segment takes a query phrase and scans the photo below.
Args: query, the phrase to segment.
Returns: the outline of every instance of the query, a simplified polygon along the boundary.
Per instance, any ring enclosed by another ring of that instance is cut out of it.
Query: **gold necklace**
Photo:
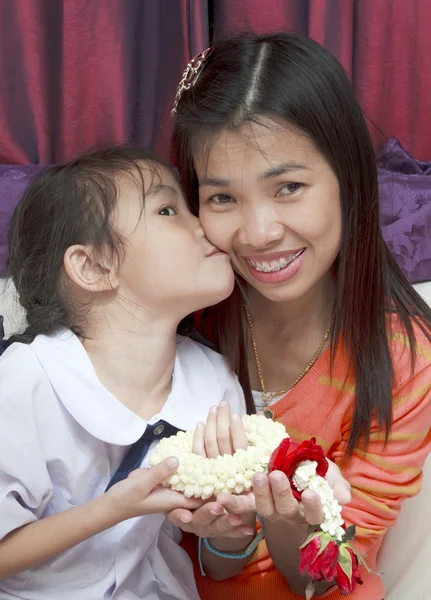
[[[298,384],[301,379],[307,374],[319,358],[332,330],[334,319],[332,319],[328,328],[318,348],[311,361],[294,381],[286,387],[276,392],[268,392],[265,387],[257,346],[250,314],[246,305],[244,304],[245,312],[249,327],[253,349],[258,375],[262,391],[262,399],[264,403],[264,408],[263,410],[265,417],[273,419],[274,414],[269,406],[269,402],[276,396],[285,394]]]

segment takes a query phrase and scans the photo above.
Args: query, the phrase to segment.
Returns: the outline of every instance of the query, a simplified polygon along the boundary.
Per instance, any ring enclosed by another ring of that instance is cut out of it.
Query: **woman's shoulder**
[[[414,381],[428,381],[431,388],[431,331],[427,334],[428,330],[425,323],[410,319],[412,337],[411,337],[405,324],[398,315],[395,313],[390,316],[388,334],[388,338],[392,359],[394,374],[394,388],[400,388]]]

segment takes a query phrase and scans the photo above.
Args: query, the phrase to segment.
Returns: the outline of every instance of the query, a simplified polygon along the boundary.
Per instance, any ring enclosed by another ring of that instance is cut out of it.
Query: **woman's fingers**
[[[352,499],[351,490],[351,486],[344,478],[340,478],[340,479],[334,482],[333,487],[334,496],[340,505],[345,505],[350,503]]]
[[[226,493],[222,493],[217,496],[217,500],[228,512],[241,515],[246,513],[255,512],[256,510],[255,498],[254,494],[251,492],[246,494],[236,495]]]
[[[201,456],[206,457],[205,444],[205,423],[199,422],[196,426],[194,433],[193,440],[193,446],[192,451],[196,454]]]
[[[342,505],[351,503],[351,487],[349,483],[343,476],[338,466],[332,461],[328,459],[328,471],[326,477],[327,481],[332,488],[334,492],[334,498]]]
[[[231,419],[231,430],[232,446],[233,452],[239,449],[247,450],[248,444],[248,440],[242,418],[237,414],[232,414]]]
[[[205,429],[204,439],[205,447],[205,455],[210,458],[215,458],[220,454],[218,445],[217,432],[217,407],[215,406],[211,408],[207,418]]]
[[[316,493],[309,490],[305,490],[302,494],[301,499],[303,507],[303,512],[304,518],[307,523],[311,525],[320,525],[324,520],[324,515],[322,505],[319,498]]]
[[[233,454],[231,431],[231,424],[230,407],[228,403],[222,400],[217,410],[217,442],[220,455],[229,454]]]
[[[274,471],[269,475],[269,479],[273,498],[274,506],[276,513],[288,521],[298,521],[302,520],[297,500],[294,498],[288,478],[282,471]]]
[[[243,523],[241,516],[234,514],[226,514],[223,506],[216,502],[210,502],[192,512],[186,510],[178,509],[172,511],[167,515],[169,522],[185,531],[192,533],[200,537],[210,537],[225,536],[233,538],[238,538],[254,534],[254,527]]]
[[[261,515],[264,518],[270,518],[274,516],[275,512],[275,508],[269,481],[268,475],[264,473],[258,473],[253,478],[253,490],[255,498],[256,508],[257,513]]]

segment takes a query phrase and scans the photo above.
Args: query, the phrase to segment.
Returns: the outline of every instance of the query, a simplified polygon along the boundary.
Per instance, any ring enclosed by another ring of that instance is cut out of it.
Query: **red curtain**
[[[410,152],[422,159],[431,158],[431,0],[0,0],[0,163],[52,163],[68,158],[92,144],[113,141],[133,141],[152,147],[166,155],[172,124],[169,114],[176,87],[186,62],[208,45],[208,31],[217,38],[250,28],[258,32],[291,29],[306,34],[320,42],[338,57],[350,75],[358,97],[369,119],[371,132],[377,145],[395,135]]]
[[[249,29],[260,33],[290,29],[308,35],[329,49],[341,62],[350,76],[358,98],[368,119],[371,132],[377,147],[390,137],[398,137],[405,148],[419,158],[431,159],[431,0],[264,0],[214,0],[215,37],[225,36]]]
[[[91,145],[106,142],[134,141],[152,147],[166,155],[171,131],[170,109],[178,80],[189,58],[207,45],[207,2],[202,0],[28,0],[0,0],[0,163],[53,163],[69,158]]]

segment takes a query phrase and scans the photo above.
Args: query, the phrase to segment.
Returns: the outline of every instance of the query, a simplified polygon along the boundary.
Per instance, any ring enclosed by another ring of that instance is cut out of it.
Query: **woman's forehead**
[[[324,158],[316,149],[314,145],[306,135],[288,126],[271,121],[267,123],[247,123],[237,130],[224,129],[207,139],[202,139],[200,143],[196,145],[194,156],[195,165],[199,178],[206,177],[221,172],[235,172],[237,179],[239,170],[247,173],[257,169],[262,172],[262,176],[270,169],[279,169],[283,165],[288,165],[292,170],[295,165],[298,169],[313,168]]]

